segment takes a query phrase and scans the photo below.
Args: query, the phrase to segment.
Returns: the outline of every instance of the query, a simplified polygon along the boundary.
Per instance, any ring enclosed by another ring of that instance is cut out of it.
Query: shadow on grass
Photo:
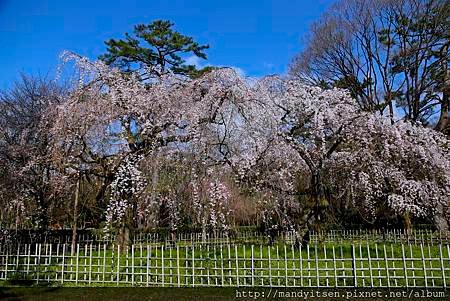
[[[91,301],[104,300],[113,301],[118,300],[131,301],[160,300],[164,301],[177,300],[192,300],[196,301],[209,300],[302,300],[308,299],[321,300],[356,300],[361,301],[372,300],[448,300],[449,292],[444,289],[435,289],[433,293],[443,293],[444,295],[436,298],[432,296],[408,297],[408,292],[412,290],[415,293],[427,292],[432,290],[414,289],[399,289],[393,290],[364,288],[360,289],[350,288],[346,289],[287,288],[253,288],[249,287],[241,288],[216,288],[212,287],[206,288],[167,288],[153,287],[155,288],[129,287],[110,288],[102,287],[33,287],[29,288],[23,287],[0,287],[0,300],[8,300],[12,301],[21,300],[72,300]],[[373,293],[378,292],[382,293],[382,297],[359,297],[358,291]],[[309,295],[306,299],[305,292],[309,294],[320,291],[321,297]],[[323,297],[324,292],[340,295],[331,297]],[[281,293],[284,292],[284,295],[272,296],[275,292]],[[293,298],[293,293],[300,293],[304,294]],[[247,295],[250,291],[254,294],[251,296]],[[402,295],[405,297],[397,297],[397,294]],[[394,297],[389,294],[394,291]],[[257,298],[255,292],[260,292]],[[246,292],[247,296],[243,296],[243,292]],[[268,296],[270,291],[272,295]]]
[[[225,289],[213,288],[116,288],[91,288],[45,287],[0,287],[0,300],[8,300],[12,301],[21,300],[77,300],[87,301],[106,300],[110,301],[121,300],[129,301],[160,300],[166,301],[173,300],[193,300],[197,301],[206,300],[234,300],[235,292],[234,288]]]

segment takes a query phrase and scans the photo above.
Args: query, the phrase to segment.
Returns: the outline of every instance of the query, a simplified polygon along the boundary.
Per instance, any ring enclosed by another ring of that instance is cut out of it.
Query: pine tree
[[[125,40],[119,39],[120,40],[111,39],[105,42],[107,46],[107,53],[101,56],[100,59],[111,65],[118,67],[126,72],[135,71],[139,72],[143,80],[161,76],[168,72],[194,77],[204,72],[203,70],[199,70],[193,65],[187,65],[183,56],[190,55],[194,55],[203,59],[207,58],[204,50],[208,49],[209,45],[201,45],[194,41],[192,37],[186,36],[174,30],[173,27],[174,23],[166,20],[157,20],[147,25],[141,24],[135,26],[133,34],[125,33]]]

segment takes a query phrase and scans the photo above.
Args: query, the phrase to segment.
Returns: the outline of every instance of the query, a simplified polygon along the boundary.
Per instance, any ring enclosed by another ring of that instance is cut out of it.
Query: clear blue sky
[[[0,88],[7,88],[20,72],[53,75],[58,61],[58,55],[64,50],[69,50],[94,59],[105,51],[104,41],[110,38],[122,38],[125,32],[131,32],[134,24],[148,23],[156,19],[168,19],[174,22],[177,30],[187,35],[193,36],[198,42],[209,44],[208,61],[201,63],[224,66],[234,66],[243,70],[246,75],[253,76],[275,73],[284,73],[290,60],[301,48],[301,39],[307,31],[309,24],[319,16],[333,0],[278,0],[268,1],[246,0],[236,1],[232,0],[218,1],[209,0],[187,1],[172,0],[168,1],[149,0],[145,1],[108,1],[86,0],[73,1],[67,0],[28,1],[0,0]]]

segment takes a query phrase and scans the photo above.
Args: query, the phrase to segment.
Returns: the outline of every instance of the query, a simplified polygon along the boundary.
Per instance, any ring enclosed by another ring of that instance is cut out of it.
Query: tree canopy
[[[149,24],[139,24],[135,26],[133,34],[125,33],[125,39],[111,39],[105,42],[107,46],[107,52],[99,58],[108,64],[119,67],[122,71],[139,71],[141,78],[145,80],[156,76],[160,77],[169,71],[175,74],[179,74],[189,76],[196,76],[201,71],[197,70],[196,66],[186,64],[186,55],[193,55],[203,59],[207,58],[204,51],[210,47],[207,45],[201,45],[193,40],[193,38],[182,34],[173,29],[173,22],[161,20],[157,20]]]
[[[448,132],[449,98],[449,39],[450,25],[449,21],[450,7],[446,0],[404,0],[400,1],[394,0],[379,1],[369,0],[341,0],[336,3],[318,20],[313,24],[306,40],[306,47],[293,60],[290,67],[290,74],[303,80],[312,83],[349,89],[362,109],[389,115],[394,121],[403,118],[421,122],[426,125],[434,125],[438,131]]]

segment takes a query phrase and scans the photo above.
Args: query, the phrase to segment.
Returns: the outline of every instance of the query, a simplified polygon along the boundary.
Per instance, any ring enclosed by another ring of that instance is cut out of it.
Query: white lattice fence
[[[289,245],[266,246],[241,245],[191,246],[171,248],[140,244],[123,249],[117,246],[110,248],[105,244],[92,244],[78,245],[72,250],[70,246],[65,244],[49,245],[38,244],[34,245],[20,245],[13,249],[2,247],[0,258],[0,280],[16,281],[45,282],[68,285],[141,286],[256,286],[285,287],[446,287],[450,282],[450,245],[363,244],[315,245],[299,248]]]

